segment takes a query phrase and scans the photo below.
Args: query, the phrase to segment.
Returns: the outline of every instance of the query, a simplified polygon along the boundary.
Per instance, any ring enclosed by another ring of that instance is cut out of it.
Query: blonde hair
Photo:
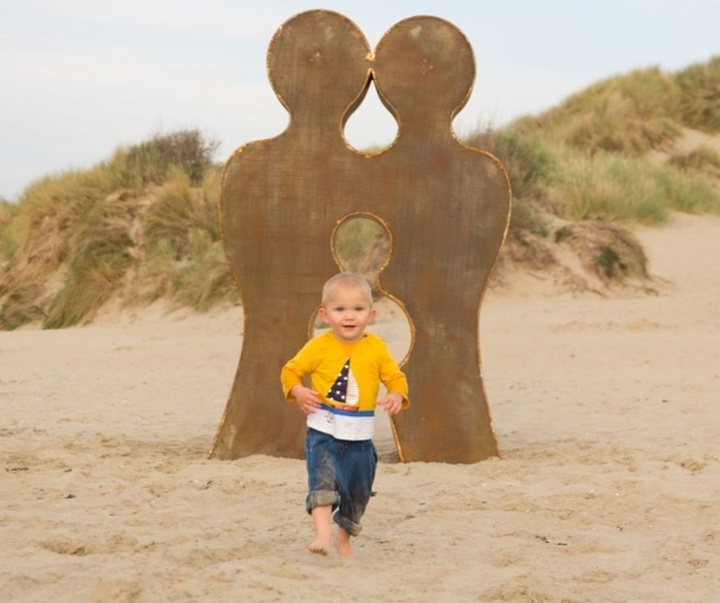
[[[345,271],[336,274],[327,281],[323,287],[322,294],[322,300],[321,305],[324,307],[335,289],[342,287],[360,289],[366,296],[368,302],[372,308],[373,303],[372,290],[367,280],[363,277],[357,274]]]

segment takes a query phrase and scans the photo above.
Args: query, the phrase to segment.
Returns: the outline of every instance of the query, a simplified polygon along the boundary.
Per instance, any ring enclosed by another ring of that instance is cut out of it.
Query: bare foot
[[[331,526],[331,506],[327,505],[312,508],[311,514],[316,532],[315,540],[308,545],[308,550],[316,554],[327,555],[329,550],[332,537]]]
[[[330,543],[328,538],[328,540],[316,538],[313,542],[308,545],[308,550],[313,553],[323,555],[328,555]]]
[[[354,553],[350,544],[350,534],[342,528],[339,528],[335,540],[335,545],[338,555],[345,557],[352,556]]]

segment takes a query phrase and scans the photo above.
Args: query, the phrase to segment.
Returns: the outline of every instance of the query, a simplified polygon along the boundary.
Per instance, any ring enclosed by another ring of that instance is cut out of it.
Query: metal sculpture
[[[400,458],[405,461],[473,462],[499,455],[482,379],[478,333],[480,302],[507,230],[510,208],[510,189],[506,172],[495,156],[460,142],[453,133],[452,120],[468,100],[476,72],[472,50],[464,34],[451,23],[435,17],[417,16],[399,22],[384,35],[373,54],[361,30],[345,16],[326,10],[312,10],[293,17],[281,26],[269,45],[267,65],[271,85],[291,116],[287,129],[275,138],[252,142],[237,149],[226,164],[222,181],[220,217],[226,254],[241,293],[245,322],[241,357],[224,413],[209,455],[225,459],[257,454],[300,458],[303,450],[304,416],[283,400],[278,381],[280,368],[310,335],[323,283],[342,267],[332,246],[333,232],[345,220],[361,214],[385,226],[392,241],[390,254],[378,277],[377,288],[400,305],[411,323],[412,345],[403,363],[411,391],[412,407],[391,420]],[[366,94],[371,80],[398,124],[398,136],[389,148],[375,155],[356,151],[343,139],[344,124]]]

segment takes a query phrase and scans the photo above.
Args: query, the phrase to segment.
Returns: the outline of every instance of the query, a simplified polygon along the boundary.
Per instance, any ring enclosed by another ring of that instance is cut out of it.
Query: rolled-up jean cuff
[[[306,509],[309,514],[316,507],[330,505],[334,508],[339,504],[339,494],[333,490],[316,490],[308,494],[306,502]]]
[[[355,537],[359,535],[362,529],[361,525],[352,521],[347,518],[340,515],[339,511],[336,511],[333,516],[334,522],[352,536]]]

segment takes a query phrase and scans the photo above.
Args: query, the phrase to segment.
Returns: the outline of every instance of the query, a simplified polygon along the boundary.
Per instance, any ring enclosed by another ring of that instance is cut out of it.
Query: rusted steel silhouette
[[[236,458],[255,453],[298,458],[303,455],[304,416],[284,400],[279,387],[279,369],[310,336],[323,282],[342,267],[332,245],[333,231],[348,218],[360,215],[377,220],[390,234],[391,252],[378,278],[377,288],[400,305],[411,323],[411,348],[403,362],[413,401],[410,409],[392,418],[393,434],[402,461],[475,462],[498,454],[482,377],[478,334],[480,301],[508,228],[511,190],[502,164],[488,153],[460,142],[453,133],[452,119],[466,103],[474,81],[475,64],[471,46],[457,27],[437,17],[419,16],[400,21],[383,36],[373,54],[362,32],[347,17],[331,11],[315,10],[299,14],[282,25],[269,44],[267,67],[272,87],[291,116],[287,129],[275,138],[252,142],[237,149],[225,166],[221,192],[220,217],[226,254],[240,291],[246,319],[238,370],[210,454],[219,458]],[[398,134],[390,148],[373,155],[355,151],[343,137],[344,123],[364,98],[371,80],[398,124]]]

